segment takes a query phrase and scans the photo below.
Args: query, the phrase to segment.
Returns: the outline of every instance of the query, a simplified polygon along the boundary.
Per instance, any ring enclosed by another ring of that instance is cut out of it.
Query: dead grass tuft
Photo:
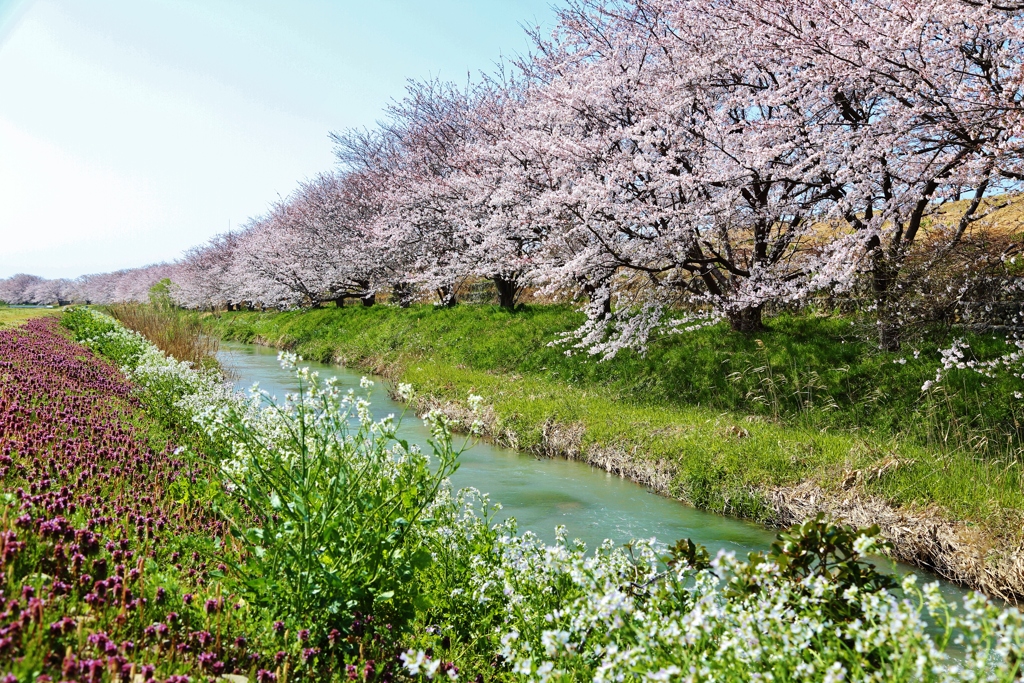
[[[179,360],[192,363],[194,367],[208,367],[216,365],[216,354],[219,347],[218,340],[203,333],[201,323],[180,313],[175,309],[135,303],[126,303],[109,306],[109,313],[127,327],[143,335],[165,353]]]

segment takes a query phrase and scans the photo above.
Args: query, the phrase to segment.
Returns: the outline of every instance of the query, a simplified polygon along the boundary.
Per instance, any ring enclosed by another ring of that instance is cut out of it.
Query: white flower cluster
[[[970,370],[991,379],[996,378],[1001,375],[1008,375],[1018,380],[1024,380],[1024,339],[1007,340],[1008,351],[995,359],[982,361],[968,357],[969,344],[964,339],[956,339],[949,348],[940,349],[941,367],[937,369],[935,379],[924,382],[921,392],[926,392],[941,383],[946,372],[950,370]],[[1014,395],[1018,400],[1024,399],[1024,393],[1015,390]]]
[[[488,527],[475,493],[462,492],[463,512],[451,519],[444,540],[452,554],[468,553],[471,570],[465,595],[452,587],[453,600],[465,600],[455,611],[483,610],[492,614],[484,626],[498,631],[474,635],[493,638],[495,649],[517,679],[544,682],[551,680],[636,681],[862,680],[883,681],[1008,681],[1018,674],[1018,659],[1024,645],[1024,622],[1018,612],[994,606],[981,596],[971,595],[960,609],[945,602],[936,583],[918,589],[911,574],[898,591],[868,592],[852,588],[837,596],[835,584],[817,575],[798,582],[785,578],[773,562],[749,564],[722,552],[700,572],[684,563],[666,566],[663,551],[652,539],[616,549],[608,542],[589,554],[580,541],[568,542],[562,530],[555,545],[546,545],[530,533],[516,534],[514,522]],[[829,618],[827,606],[838,602],[860,609],[861,617],[848,621]],[[733,578],[742,573],[755,577],[759,590],[738,595]],[[874,552],[874,540],[864,535],[856,540],[857,552]],[[929,623],[959,634],[947,644]],[[480,552],[482,537],[492,538],[485,552]]]
[[[194,424],[212,440],[226,444],[233,456],[221,463],[229,487],[247,467],[253,449],[290,443],[296,427],[300,425],[310,447],[325,433],[351,436],[353,431],[364,430],[367,437],[387,440],[394,437],[396,426],[392,415],[374,422],[366,400],[355,395],[354,390],[342,391],[334,377],[320,382],[319,375],[301,364],[301,357],[285,351],[277,355],[283,369],[294,370],[302,388],[300,393],[285,395],[283,405],[278,405],[269,393],[254,384],[247,397],[234,391],[218,371],[195,369],[191,364],[169,357],[141,335],[124,327],[110,316],[90,309],[91,314],[117,326],[104,337],[115,337],[142,347],[134,367],[124,366],[121,371],[147,394],[150,405],[166,412],[181,424]],[[397,444],[394,449],[396,463],[408,455]],[[365,389],[374,386],[371,380],[363,378],[359,384]],[[343,442],[334,445],[341,451]],[[238,438],[243,432],[248,438]]]

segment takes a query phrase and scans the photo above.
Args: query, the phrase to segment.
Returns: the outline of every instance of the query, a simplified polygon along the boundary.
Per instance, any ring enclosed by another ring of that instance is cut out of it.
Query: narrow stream
[[[583,539],[591,549],[608,537],[620,545],[634,539],[655,537],[669,543],[684,537],[706,546],[713,557],[719,549],[735,552],[739,558],[752,551],[768,549],[776,533],[749,522],[697,510],[679,502],[648,491],[644,487],[583,463],[559,458],[539,458],[479,441],[460,457],[460,467],[451,479],[455,488],[474,487],[490,495],[492,501],[503,504],[502,516],[516,518],[520,531],[530,530],[546,541],[553,542],[555,526],[564,525],[570,538]],[[293,372],[280,369],[276,350],[254,345],[222,342],[218,357],[239,390],[247,390],[255,383],[279,399],[298,388]],[[388,397],[382,379],[370,377],[376,381],[368,396],[376,420],[391,414],[401,417],[406,408]],[[359,385],[363,374],[341,367],[303,361],[323,377],[336,377],[341,387],[366,395]],[[407,412],[399,430],[401,437],[426,449],[429,433],[417,416]],[[896,573],[917,573],[921,584],[937,580],[936,576],[898,563]],[[964,590],[940,579],[945,598],[959,602]]]

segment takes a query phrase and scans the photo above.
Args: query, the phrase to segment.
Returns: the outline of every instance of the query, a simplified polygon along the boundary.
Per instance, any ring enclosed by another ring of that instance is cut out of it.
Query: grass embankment
[[[59,315],[62,311],[58,309],[34,308],[17,308],[0,306],[0,328],[9,327],[13,327],[21,325],[32,319],[40,317]]]
[[[900,354],[878,353],[848,318],[778,317],[763,334],[747,337],[718,327],[662,339],[644,356],[626,352],[603,364],[547,345],[579,321],[578,315],[563,307],[528,307],[512,314],[495,308],[465,306],[445,311],[423,306],[404,310],[388,307],[329,309],[282,313],[239,312],[207,317],[209,329],[222,338],[293,349],[308,359],[356,365],[414,385],[425,403],[446,404],[452,413],[471,391],[482,395],[493,411],[489,428],[497,440],[522,450],[580,458],[621,473],[703,509],[747,517],[768,523],[786,523],[809,509],[807,496],[821,492],[858,504],[845,512],[865,522],[879,502],[903,512],[890,520],[898,528],[916,520],[943,521],[982,530],[973,549],[961,547],[963,539],[942,541],[942,529],[929,528],[933,543],[908,538],[897,554],[969,584],[982,585],[980,560],[990,544],[1008,550],[1018,547],[1024,499],[1021,462],[1013,446],[1018,419],[1011,385],[966,372],[952,374],[943,392],[922,397],[921,385],[935,375],[941,338],[909,346]],[[980,357],[1004,350],[1003,341],[990,336],[970,338]],[[790,505],[800,486],[800,504]]]

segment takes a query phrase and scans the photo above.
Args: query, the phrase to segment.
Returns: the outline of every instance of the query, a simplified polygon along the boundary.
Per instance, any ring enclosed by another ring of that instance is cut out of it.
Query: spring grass
[[[403,310],[389,307],[326,309],[278,313],[236,312],[206,316],[207,329],[224,339],[260,343],[293,350],[311,360],[344,363],[381,371],[393,380],[411,383],[420,393],[442,400],[463,400],[471,390],[487,399],[507,440],[520,449],[544,452],[544,430],[554,424],[575,427],[581,434],[580,450],[613,448],[641,466],[665,468],[672,473],[667,492],[700,508],[770,521],[771,512],[761,494],[770,488],[812,481],[836,489],[858,472],[858,486],[898,506],[942,507],[950,517],[976,522],[1000,534],[1011,533],[1024,503],[1013,386],[966,372],[954,373],[942,392],[921,395],[923,381],[934,378],[940,346],[952,337],[948,332],[907,344],[900,354],[876,352],[856,318],[808,315],[775,317],[761,335],[743,336],[721,326],[659,339],[644,356],[627,351],[608,362],[566,353],[548,343],[580,322],[578,314],[562,306],[530,306],[513,313],[489,306],[462,306],[447,310],[421,306]],[[990,357],[1006,347],[999,337],[974,335],[968,339],[980,357]]]
[[[60,309],[28,308],[0,307],[0,328],[6,327],[19,326],[32,319],[40,317],[56,315],[60,314]]]

